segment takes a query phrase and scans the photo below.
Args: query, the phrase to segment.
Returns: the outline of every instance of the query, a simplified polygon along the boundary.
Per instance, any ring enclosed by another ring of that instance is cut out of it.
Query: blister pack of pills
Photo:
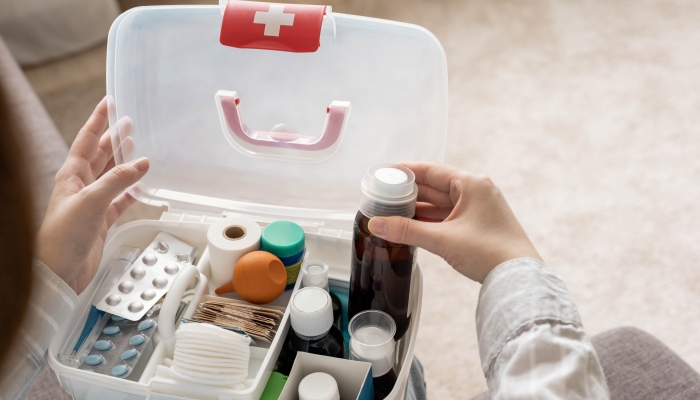
[[[197,249],[162,231],[141,255],[124,274],[119,281],[96,305],[97,309],[134,321],[139,320],[168,290],[179,273],[185,265],[193,263],[197,253]]]
[[[157,328],[157,321],[161,305],[157,304],[147,312],[140,321],[131,321],[116,315],[105,314],[100,322],[96,327],[96,335],[93,339],[92,346],[79,369],[122,378],[128,377],[133,370],[148,344]]]
[[[100,284],[91,301],[91,306],[89,310],[83,326],[75,326],[58,355],[58,360],[65,365],[72,367],[78,367],[83,361],[84,355],[87,351],[88,341],[86,340],[93,330],[94,327],[105,313],[97,309],[94,305],[109,292],[119,280],[124,273],[137,258],[141,250],[135,247],[123,246],[117,252],[116,256],[107,266],[107,270],[100,283]]]

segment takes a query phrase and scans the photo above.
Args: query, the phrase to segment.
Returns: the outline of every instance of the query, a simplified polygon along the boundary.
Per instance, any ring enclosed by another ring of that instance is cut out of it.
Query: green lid
[[[261,250],[269,252],[279,257],[289,257],[297,254],[303,251],[305,246],[305,235],[303,230],[297,223],[282,220],[271,223],[264,228],[262,232],[261,243]]]
[[[288,377],[277,372],[272,372],[269,379],[267,384],[259,400],[277,400],[279,397],[285,385]]]

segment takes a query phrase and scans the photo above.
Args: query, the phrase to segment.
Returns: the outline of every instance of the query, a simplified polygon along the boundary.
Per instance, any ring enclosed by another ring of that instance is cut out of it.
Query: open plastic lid
[[[231,1],[224,17],[218,6],[173,6],[133,8],[120,16],[111,27],[108,44],[107,91],[110,98],[110,124],[118,164],[147,155],[151,161],[151,170],[131,192],[145,203],[182,209],[218,212],[226,210],[267,217],[323,221],[334,224],[351,222],[358,208],[361,180],[371,165],[403,161],[442,161],[447,130],[447,72],[443,48],[432,34],[419,26],[376,19],[332,13],[330,7],[285,5]],[[304,42],[288,39],[292,45],[302,43],[301,52],[290,51],[282,40],[299,24],[310,26],[312,39]],[[240,48],[222,44],[226,35],[226,41],[245,42]],[[240,19],[249,18],[250,32],[236,32],[247,29]],[[128,135],[134,140],[127,146],[123,139]],[[302,7],[316,7],[307,15]]]

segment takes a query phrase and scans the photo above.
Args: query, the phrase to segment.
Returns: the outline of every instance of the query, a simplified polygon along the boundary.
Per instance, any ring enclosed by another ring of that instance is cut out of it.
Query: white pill
[[[162,276],[158,276],[154,278],[152,282],[153,286],[157,288],[163,288],[168,285],[168,279]]]
[[[152,290],[147,290],[143,291],[140,297],[144,300],[149,301],[153,299],[156,295],[156,292]]]
[[[142,259],[143,263],[148,266],[152,266],[156,264],[157,260],[157,258],[155,255],[151,254],[146,254]]]
[[[134,288],[134,284],[133,283],[128,281],[123,281],[125,282],[121,282],[118,287],[119,291],[125,294],[127,294],[131,292]]]
[[[168,274],[173,275],[171,274],[176,274],[179,270],[179,269],[178,265],[172,263],[170,264],[169,264],[164,267],[164,271]]]
[[[136,302],[132,302],[128,307],[128,310],[131,312],[135,313],[139,312],[143,310],[144,306],[141,302],[135,301]]]
[[[146,274],[145,268],[138,266],[137,267],[133,268],[130,273],[131,277],[137,280],[139,280],[143,278]]]
[[[107,297],[107,299],[105,301],[108,305],[113,306],[118,305],[121,301],[122,300],[121,296],[117,295],[118,294],[114,294]]]

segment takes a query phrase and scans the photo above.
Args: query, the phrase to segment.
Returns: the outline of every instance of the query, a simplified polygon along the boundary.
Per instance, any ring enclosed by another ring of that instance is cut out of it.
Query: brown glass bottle
[[[389,242],[372,235],[368,228],[369,218],[359,211],[355,218],[353,237],[353,255],[351,261],[351,269],[349,303],[348,308],[349,319],[359,312],[370,309],[383,311],[391,316],[396,324],[395,341],[401,339],[408,329],[411,321],[411,314],[409,306],[411,279],[416,251],[416,247]]]
[[[393,368],[385,374],[379,377],[374,377],[373,380],[374,392],[374,396],[375,400],[381,400],[386,398],[391,392],[397,380],[397,375]]]

